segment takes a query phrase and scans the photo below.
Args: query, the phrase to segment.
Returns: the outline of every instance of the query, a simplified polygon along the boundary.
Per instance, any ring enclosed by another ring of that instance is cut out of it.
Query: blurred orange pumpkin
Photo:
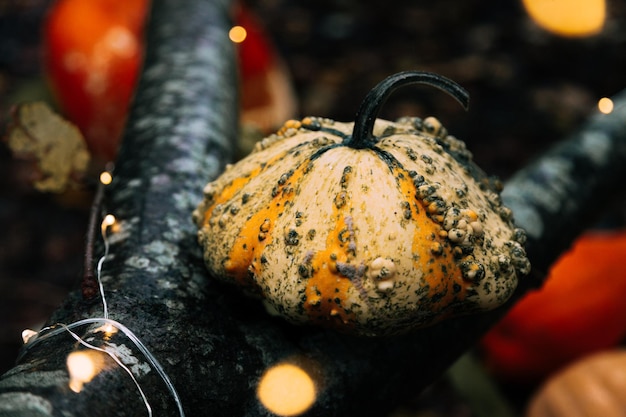
[[[140,37],[149,0],[59,0],[51,7],[44,26],[44,67],[54,94],[65,114],[82,132],[92,153],[107,160],[114,158],[125,121],[127,111],[136,82],[141,63],[143,46]]]
[[[626,335],[626,268],[623,263],[626,253],[626,230],[615,232],[589,232],[577,240],[571,249],[561,257],[553,267],[543,287],[526,295],[484,338],[481,344],[488,367],[496,374],[503,378],[519,382],[533,382],[544,377],[576,359],[595,351],[617,345]]]
[[[619,349],[615,349],[594,354],[584,358],[567,367],[553,376],[533,395],[525,417],[579,417],[590,416],[613,417],[622,417],[626,415],[626,351]]]
[[[140,70],[144,45],[142,32],[150,0],[59,0],[51,7],[44,26],[44,68],[53,92],[67,118],[80,128],[93,155],[105,160],[115,159],[127,112]],[[236,7],[235,20],[247,30],[247,38],[237,47],[241,70],[242,122],[253,124],[265,133],[281,125],[283,121],[294,116],[296,104],[287,69],[280,61],[261,25],[247,9]]]

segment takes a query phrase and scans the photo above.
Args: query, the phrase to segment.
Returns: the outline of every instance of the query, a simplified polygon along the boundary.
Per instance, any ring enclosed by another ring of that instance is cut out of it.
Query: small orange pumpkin
[[[426,83],[445,90],[466,106],[469,96],[460,86],[443,77],[425,72],[405,72],[391,76],[376,86],[366,97],[353,124],[312,117],[286,123],[280,131],[258,143],[254,151],[204,188],[204,200],[193,213],[208,270],[217,278],[237,284],[263,298],[272,309],[293,323],[316,323],[361,335],[389,335],[432,324],[447,317],[495,308],[505,302],[513,292],[519,276],[528,273],[530,267],[523,248],[524,233],[513,226],[510,210],[502,206],[493,182],[474,165],[464,143],[451,136],[436,119],[403,118],[396,123],[375,119],[380,107],[395,88],[412,83]]]
[[[581,359],[550,378],[531,399],[526,415],[528,417],[581,417],[590,416],[613,417],[622,417],[626,415],[626,350],[612,350],[595,354]]]
[[[525,295],[483,339],[481,345],[487,365],[498,377],[519,382],[530,382],[539,380],[569,363],[592,352],[613,347],[626,337],[626,304],[623,299],[626,288],[626,273],[623,262],[626,251],[626,230],[613,231],[591,231],[583,235],[573,244],[571,249],[562,255],[552,267],[542,287]]]

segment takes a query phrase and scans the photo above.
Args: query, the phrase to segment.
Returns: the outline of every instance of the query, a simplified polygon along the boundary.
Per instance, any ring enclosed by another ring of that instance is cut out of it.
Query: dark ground
[[[512,0],[369,1],[359,0],[249,0],[249,4],[265,24],[291,71],[302,115],[319,115],[341,120],[352,120],[361,100],[369,89],[387,75],[401,70],[418,69],[438,72],[455,80],[469,90],[471,97],[470,111],[466,113],[443,93],[427,88],[409,88],[399,91],[391,97],[381,116],[392,119],[402,115],[437,116],[454,135],[466,141],[476,160],[487,172],[505,179],[547,146],[574,130],[594,108],[598,99],[615,93],[626,87],[626,4],[616,0],[608,1],[608,21],[601,35],[583,39],[565,39],[551,35],[535,26],[527,17],[520,3]],[[86,192],[58,197],[38,194],[28,186],[28,166],[12,160],[7,149],[0,144],[0,374],[11,366],[21,341],[21,330],[40,326],[80,277],[90,194]],[[4,118],[11,104],[23,99],[44,96],[38,63],[39,23],[48,0],[0,1],[0,111]]]

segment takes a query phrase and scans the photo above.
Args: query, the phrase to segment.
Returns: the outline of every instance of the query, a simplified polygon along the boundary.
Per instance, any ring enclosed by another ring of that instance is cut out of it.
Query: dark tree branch
[[[538,271],[546,271],[550,265],[563,250],[567,249],[575,237],[605,214],[613,203],[624,198],[626,190],[622,183],[626,178],[626,90],[613,97],[614,109],[610,114],[596,114],[577,132],[545,153],[533,163],[516,174],[508,183],[502,195],[505,204],[514,211],[517,224],[526,230],[529,239],[527,250],[534,269]]]
[[[405,336],[382,339],[355,338],[318,328],[292,326],[269,316],[259,304],[207,277],[191,218],[192,210],[200,200],[204,184],[220,172],[233,147],[237,118],[233,51],[227,36],[229,25],[227,0],[155,0],[149,31],[146,63],[111,186],[107,188],[105,207],[120,220],[120,230],[111,235],[111,255],[103,267],[103,280],[111,317],[133,330],[162,364],[179,392],[186,415],[239,416],[270,415],[256,399],[255,387],[265,368],[284,360],[297,361],[314,374],[319,390],[317,399],[307,416],[380,415],[394,407],[397,399],[425,388],[465,351],[509,308],[453,320]],[[615,186],[623,174],[626,151],[624,144],[625,97],[619,96],[614,114],[596,119],[572,139],[564,143],[514,178],[507,186],[503,198],[515,211],[519,224],[529,229],[530,258],[542,271],[592,219],[586,213],[602,211],[599,203]],[[27,346],[15,367],[0,379],[0,412],[13,416],[147,415],[144,405],[130,377],[114,366],[100,374],[78,394],[69,391],[65,358],[78,344],[67,332]],[[145,357],[119,332],[108,341],[133,371],[156,415],[177,415],[175,403],[161,379],[148,366]],[[76,290],[50,321],[68,323],[102,315],[101,304],[84,301]],[[86,328],[73,330],[97,344],[104,337]]]
[[[83,299],[90,300],[94,298],[98,292],[98,284],[95,270],[94,255],[96,237],[101,235],[97,233],[99,220],[101,216],[102,205],[102,201],[104,197],[104,183],[98,182],[89,216],[89,220],[87,230],[85,246],[84,269],[81,284],[81,288]]]

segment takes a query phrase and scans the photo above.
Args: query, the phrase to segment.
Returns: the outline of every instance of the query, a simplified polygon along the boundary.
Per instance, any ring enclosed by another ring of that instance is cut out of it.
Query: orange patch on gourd
[[[207,224],[212,216],[214,208],[218,205],[230,200],[230,199],[262,171],[262,167],[258,166],[246,176],[234,178],[231,183],[224,187],[220,193],[214,197],[212,204],[204,213],[203,225]]]
[[[255,274],[260,272],[261,264],[259,261],[262,251],[272,240],[272,231],[274,223],[280,212],[277,207],[268,206],[267,208],[259,211],[246,222],[244,226],[240,231],[228,256],[228,260],[223,265],[226,273],[243,285],[248,286],[256,285],[249,275],[249,273]],[[268,224],[266,235],[264,239],[259,238],[260,229],[263,224]]]
[[[348,292],[353,285],[351,279],[341,274],[337,269],[337,263],[348,263],[350,256],[348,252],[349,240],[342,242],[340,235],[349,229],[345,217],[339,209],[335,209],[336,227],[329,234],[326,241],[326,248],[322,251],[317,252],[314,256],[312,262],[313,273],[307,284],[305,293],[307,301],[305,305],[309,315],[313,320],[324,321],[336,316],[343,325],[354,321],[354,315],[346,310],[345,302],[348,298]],[[354,240],[354,230],[347,232],[352,234]]]
[[[355,316],[346,307],[350,289],[354,286],[351,278],[344,275],[336,268],[338,263],[349,264],[350,259],[355,257],[356,247],[356,235],[352,225],[347,220],[350,216],[351,207],[347,190],[347,186],[352,176],[352,171],[347,171],[345,167],[342,176],[342,190],[334,197],[333,212],[333,218],[336,222],[335,227],[327,236],[325,249],[315,253],[312,262],[313,273],[307,284],[305,292],[307,302],[305,304],[309,317],[314,320],[328,323],[327,321],[336,317],[339,326],[354,322]],[[358,268],[357,264],[351,267]],[[352,254],[348,253],[352,250]]]
[[[428,205],[416,198],[416,188],[406,171],[401,171],[403,175],[396,175],[402,193],[409,202],[413,201],[418,204],[409,204],[411,212],[411,220],[416,226],[412,244],[413,262],[415,268],[424,272],[423,276],[429,288],[428,297],[430,298],[444,294],[431,308],[432,310],[436,306],[443,308],[448,305],[456,298],[461,299],[465,298],[466,282],[462,279],[462,274],[455,261],[451,245],[439,235],[443,229],[440,225],[428,216]],[[437,255],[432,251],[434,245],[440,245],[441,250]],[[454,287],[457,283],[460,289],[455,292]],[[400,170],[397,167],[394,171]]]
[[[307,163],[303,163],[293,173],[285,183],[278,185],[275,196],[265,208],[259,210],[246,221],[235,240],[224,267],[226,273],[244,285],[255,285],[250,274],[257,274],[261,272],[262,266],[260,259],[263,249],[273,241],[273,230],[276,220],[284,210],[295,191],[293,184],[297,184],[307,169]],[[263,232],[263,239],[259,236]]]
[[[246,175],[234,178],[230,183],[223,188],[219,194],[214,197],[212,204],[209,208],[205,210],[203,224],[206,225],[212,216],[212,212],[216,206],[230,200],[232,197],[244,187],[254,178],[277,162],[282,160],[289,152],[285,151],[276,155],[265,164],[261,164],[253,169]]]

